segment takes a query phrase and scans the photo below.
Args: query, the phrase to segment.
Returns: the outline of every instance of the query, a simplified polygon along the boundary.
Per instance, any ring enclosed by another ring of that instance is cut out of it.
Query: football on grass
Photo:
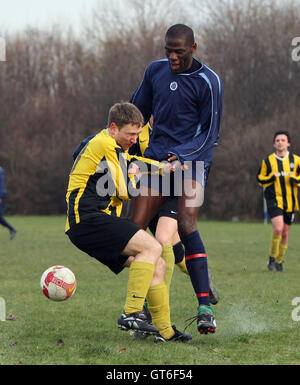
[[[76,279],[74,274],[69,268],[62,266],[53,266],[47,269],[41,276],[40,285],[43,292],[46,297],[54,301],[63,301],[71,297],[74,293],[76,289],[77,285]]]

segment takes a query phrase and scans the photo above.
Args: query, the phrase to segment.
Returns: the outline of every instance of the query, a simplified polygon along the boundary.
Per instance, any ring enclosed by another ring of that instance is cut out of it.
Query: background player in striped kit
[[[294,213],[299,210],[298,195],[298,187],[300,184],[300,157],[288,151],[291,144],[290,136],[287,131],[278,131],[274,134],[273,145],[276,150],[262,161],[257,177],[259,185],[265,188],[264,194],[267,204],[267,210],[273,226],[268,265],[269,270],[283,271],[282,263],[288,246],[288,240],[290,227],[294,219]]]

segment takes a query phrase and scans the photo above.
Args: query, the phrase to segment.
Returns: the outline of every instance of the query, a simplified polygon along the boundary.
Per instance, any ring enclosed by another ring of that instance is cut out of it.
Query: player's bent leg
[[[157,333],[158,329],[149,324],[146,316],[143,311],[142,312],[145,299],[151,285],[156,282],[163,279],[164,274],[163,267],[163,262],[160,262],[161,246],[156,240],[143,230],[139,230],[130,240],[123,251],[123,254],[136,256],[129,266],[129,275],[126,301],[123,313],[118,320],[118,327],[122,330],[130,330],[128,329],[138,330],[147,333]]]
[[[162,301],[164,293],[164,288],[162,288],[163,292],[159,298],[158,304],[154,304],[154,309],[150,307],[148,302],[150,296],[150,304],[152,300],[151,293],[156,289],[160,289],[161,285],[160,284],[164,282],[166,267],[165,261],[161,258],[159,258],[156,263],[153,278],[151,282],[150,287],[147,294],[147,300],[144,301],[143,308],[143,312],[149,324],[153,324],[153,318],[151,313],[156,312],[160,313],[165,310],[161,305],[165,306]],[[145,339],[149,334],[137,330],[134,334],[134,339],[139,340]],[[164,326],[158,323],[157,327],[162,327]],[[154,317],[155,319],[155,314]]]
[[[163,204],[166,201],[167,197],[159,195],[157,191],[153,196],[153,190],[145,186],[141,186],[140,195],[134,199],[133,210],[131,220],[135,223],[141,228],[146,229],[151,220],[155,215]],[[171,243],[171,239],[173,235],[173,227],[172,230],[172,234],[170,234],[169,244],[164,244],[168,240],[164,239],[164,243],[161,243],[163,246],[163,252],[162,256],[166,262],[166,273],[165,278],[168,288],[170,285],[173,273],[174,265],[174,255]],[[174,222],[176,227],[176,222],[174,219],[170,218]]]
[[[160,284],[164,283],[166,267],[165,261],[160,256],[162,252],[162,247],[157,240],[143,230],[139,230],[130,241],[125,248],[124,253],[136,254],[134,260],[130,266],[130,272],[134,276],[134,271],[140,263],[144,263],[150,260],[152,261],[154,268],[153,275],[147,291],[151,303],[151,287],[161,289]],[[145,298],[136,294],[133,299],[131,295],[131,290],[128,290],[128,294],[125,307],[125,313],[133,310],[133,303],[138,305],[142,310],[145,320],[154,328],[148,320],[152,320],[151,308],[150,310],[151,304],[149,307],[150,312],[146,311],[149,309],[145,307]],[[160,290],[159,302],[157,305],[154,299],[154,318],[155,320],[158,313],[160,318],[163,312],[164,313],[163,317],[167,316],[168,320],[168,307],[166,312],[165,310],[167,305],[163,300],[164,290],[162,287],[163,294]],[[149,334],[146,327],[143,331],[141,327],[134,329],[137,331],[134,336],[135,339],[143,339]],[[130,289],[133,283],[137,287],[136,282],[139,278],[141,281],[141,285],[144,281],[143,274],[136,274],[135,278],[130,276],[128,285]],[[158,327],[164,329],[166,324],[161,322],[159,318],[158,325]],[[150,255],[152,259],[148,259]],[[141,298],[135,298],[140,296]]]
[[[177,221],[176,219],[164,216],[161,216],[158,221],[157,224],[156,228],[155,237],[163,246],[172,244],[174,237],[177,232]]]
[[[143,312],[143,308],[146,296],[154,276],[155,265],[152,263],[134,260],[131,264],[129,270],[129,276],[127,288],[127,295],[123,313],[118,320],[118,327],[122,330],[126,330],[132,329],[151,334],[158,332],[158,329],[151,325],[148,321],[147,315]]]
[[[172,243],[172,238],[173,240],[174,235],[177,231],[177,220],[170,217],[162,216],[158,219],[155,235],[156,239],[158,240],[163,247],[163,251],[162,256],[166,263],[166,270],[165,281],[167,285],[168,289],[170,289],[171,282],[173,274],[175,259]]]
[[[158,241],[144,230],[138,230],[129,241],[123,250],[122,254],[130,256],[134,256],[135,260],[139,260],[155,264],[157,260],[161,255],[162,251],[162,248]]]
[[[125,312],[130,310],[133,312],[142,310],[143,306],[143,302],[142,297],[145,297],[150,286],[159,283],[164,280],[165,266],[163,261],[161,258],[162,248],[155,238],[143,230],[139,230],[130,240],[121,254],[131,255],[126,262],[127,266],[130,260],[129,272],[128,293],[125,308]],[[137,291],[133,297],[129,294],[134,290]],[[149,271],[149,276],[145,276],[147,271]]]
[[[175,331],[171,325],[168,290],[164,280],[165,276],[165,262],[160,256],[162,248],[158,241],[141,229],[131,238],[123,252],[131,254],[139,251],[130,265],[127,297],[124,312],[118,320],[118,327],[122,330],[127,330],[132,329],[147,334],[159,334],[168,341],[175,335]],[[146,313],[142,311],[146,294],[153,325],[149,324]],[[150,260],[154,263],[149,263],[149,254],[156,256]],[[151,266],[153,267],[151,280],[150,278],[151,272]]]

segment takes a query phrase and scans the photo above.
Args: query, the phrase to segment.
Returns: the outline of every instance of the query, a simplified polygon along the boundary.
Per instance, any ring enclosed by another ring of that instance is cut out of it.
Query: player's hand
[[[186,165],[180,165],[182,164],[178,161],[180,160],[176,160],[172,162],[166,162],[164,168],[164,172],[166,173],[175,172],[176,169],[180,167],[182,171],[188,169],[188,166]]]
[[[179,159],[177,157],[176,155],[168,154],[168,160],[167,158],[168,162],[172,162]]]
[[[185,170],[189,168],[188,167],[187,165],[181,165],[176,155],[168,154],[168,162],[172,163],[173,167],[172,166],[171,171],[174,172],[177,167],[181,166],[181,170]]]
[[[135,175],[139,180],[141,176],[141,174],[140,169],[137,164],[133,163],[131,163],[128,170],[128,174],[131,175]]]
[[[169,162],[164,161],[162,162],[164,166],[163,169],[164,174],[168,174],[172,172],[174,172],[176,167],[171,163]]]

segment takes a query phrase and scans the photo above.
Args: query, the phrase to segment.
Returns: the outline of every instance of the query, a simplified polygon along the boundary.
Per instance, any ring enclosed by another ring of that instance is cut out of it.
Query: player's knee
[[[165,232],[159,232],[161,233],[156,233],[155,236],[159,243],[163,246],[168,245],[172,243],[172,237],[169,233]]]
[[[159,259],[161,257],[162,251],[162,246],[155,238],[153,244],[151,247],[153,254],[154,255]]]
[[[283,231],[284,229],[282,225],[276,225],[275,227],[274,225],[273,231],[274,235],[278,236],[281,235],[281,236],[283,235]]]
[[[144,251],[149,257],[153,262],[155,265],[161,256],[162,252],[162,247],[160,243],[154,238],[151,237],[151,242],[150,240],[146,246],[145,244],[145,249]]]

